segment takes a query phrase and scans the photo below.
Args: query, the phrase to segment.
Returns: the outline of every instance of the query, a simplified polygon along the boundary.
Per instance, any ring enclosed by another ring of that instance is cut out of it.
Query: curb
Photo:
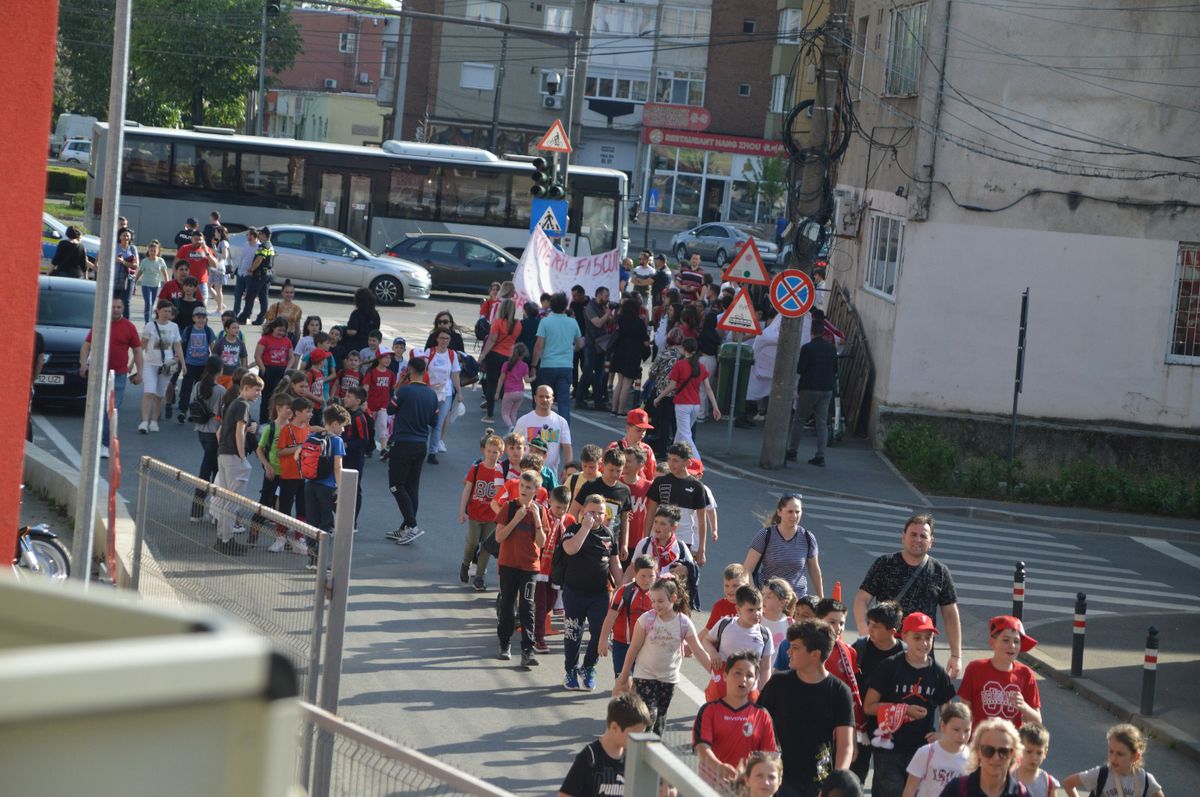
[[[1158,539],[1182,542],[1200,542],[1200,532],[1168,527],[1124,523],[1045,515],[970,505],[940,505],[934,504],[928,507],[931,512],[977,519],[1024,524],[1054,530],[1074,531]]]
[[[1152,716],[1145,716],[1140,713],[1140,708],[1106,687],[1085,677],[1072,677],[1068,669],[1056,660],[1036,650],[1020,654],[1022,659],[1040,674],[1070,689],[1094,704],[1109,712],[1122,722],[1128,722],[1140,728],[1164,745],[1189,757],[1194,761],[1200,762],[1200,741],[1174,725]]]

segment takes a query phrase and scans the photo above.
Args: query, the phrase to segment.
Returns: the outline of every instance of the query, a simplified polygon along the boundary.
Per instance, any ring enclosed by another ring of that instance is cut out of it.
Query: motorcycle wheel
[[[65,548],[56,538],[32,534],[29,539],[32,547],[41,569],[41,574],[49,581],[64,581],[69,578],[71,565],[69,552]]]

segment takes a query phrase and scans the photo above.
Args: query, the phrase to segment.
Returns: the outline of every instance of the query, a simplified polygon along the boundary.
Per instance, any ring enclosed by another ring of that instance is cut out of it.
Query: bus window
[[[173,185],[183,187],[195,187],[195,148],[193,144],[179,142],[174,145],[174,162],[172,180]]]
[[[401,218],[434,219],[437,214],[437,191],[440,168],[419,164],[412,163],[400,165],[392,169],[388,198],[388,216]]]
[[[149,185],[166,185],[169,181],[171,144],[167,142],[145,141],[127,138],[123,160],[125,171],[122,182]]]
[[[614,232],[616,221],[617,203],[615,198],[606,196],[584,195],[583,198],[579,234],[589,240],[591,253],[602,253],[616,248]]]
[[[254,153],[243,153],[241,160],[242,188],[246,194],[273,198],[277,206],[297,208],[303,208],[305,158],[301,156],[285,156]]]
[[[440,219],[445,222],[505,225],[509,202],[509,181],[507,173],[479,172],[472,168],[448,168],[443,170]]]
[[[228,150],[212,148],[197,148],[195,167],[196,180],[198,187],[208,190],[240,192],[237,170],[237,153]]]

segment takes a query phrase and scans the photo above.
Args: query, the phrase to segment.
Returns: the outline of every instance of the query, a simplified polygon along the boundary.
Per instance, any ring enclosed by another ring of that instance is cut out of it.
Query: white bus
[[[135,126],[126,127],[120,214],[128,218],[141,246],[156,238],[169,248],[188,216],[205,224],[214,209],[231,229],[285,223],[313,224],[340,231],[376,252],[405,234],[447,232],[477,235],[517,254],[528,243],[533,169],[529,162],[503,159],[481,149],[391,141],[378,148],[240,135],[218,127],[183,130]],[[567,252],[582,255],[627,248],[627,175],[611,168],[570,167]],[[93,129],[93,157],[88,170],[86,213],[90,229],[100,228],[107,123],[97,123]]]

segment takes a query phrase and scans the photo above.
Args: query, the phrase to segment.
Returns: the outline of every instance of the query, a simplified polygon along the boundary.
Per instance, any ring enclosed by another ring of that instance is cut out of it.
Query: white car
[[[422,266],[404,259],[377,255],[342,233],[314,225],[280,224],[269,226],[274,250],[273,275],[276,286],[287,279],[296,287],[352,293],[362,287],[370,288],[378,304],[393,305],[405,299],[424,299],[430,297],[431,279],[429,272]],[[244,236],[238,235],[230,242],[235,253],[240,253],[247,244]],[[240,256],[234,255],[234,263]]]
[[[86,165],[90,165],[92,142],[90,139],[73,139],[66,141],[59,153],[58,159],[67,163]]]

